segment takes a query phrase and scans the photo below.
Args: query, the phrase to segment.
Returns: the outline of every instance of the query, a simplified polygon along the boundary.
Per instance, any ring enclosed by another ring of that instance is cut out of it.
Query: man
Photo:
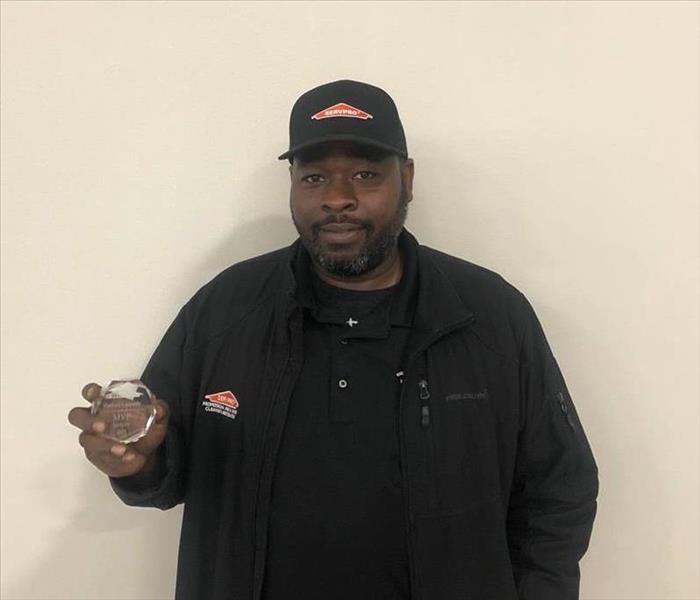
[[[105,427],[84,409],[73,408],[68,419],[82,430],[80,441],[89,459],[108,476],[116,493],[126,504],[166,509],[184,501],[176,596],[180,599],[378,599],[571,600],[579,597],[579,561],[587,549],[597,506],[598,468],[562,375],[532,307],[521,293],[493,271],[422,245],[404,227],[415,171],[395,104],[383,89],[346,79],[319,86],[302,95],[291,110],[289,150],[279,157],[291,161],[290,209],[299,238],[290,246],[232,265],[200,289],[180,311],[140,377],[159,397],[157,422],[145,438],[127,447],[100,437]],[[92,383],[83,392],[89,401],[100,389]],[[215,411],[217,401],[230,407]]]

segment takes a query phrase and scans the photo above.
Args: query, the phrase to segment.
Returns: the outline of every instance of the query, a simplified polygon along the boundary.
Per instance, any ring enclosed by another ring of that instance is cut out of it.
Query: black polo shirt
[[[315,273],[307,251],[302,245],[293,265],[298,283],[297,298],[304,309],[304,364],[292,396],[277,460],[273,485],[263,599],[406,600],[410,599],[408,563],[399,453],[398,410],[403,353],[412,321],[416,287],[416,255],[401,233],[398,241],[404,270],[400,282],[389,289],[368,291],[347,290],[324,283]]]

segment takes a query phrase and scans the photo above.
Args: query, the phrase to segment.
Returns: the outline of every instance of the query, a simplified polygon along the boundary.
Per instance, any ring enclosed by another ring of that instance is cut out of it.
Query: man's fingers
[[[90,409],[81,407],[74,407],[68,414],[68,421],[76,427],[84,431],[103,432],[105,429],[105,423],[97,419],[91,414]]]
[[[134,460],[139,454],[133,447],[129,447],[104,437],[84,431],[79,436],[79,445],[84,448],[87,458],[99,467],[112,466],[123,463],[128,463]]]
[[[126,445],[114,441],[99,435],[83,431],[79,436],[79,444],[88,452],[95,454],[112,455],[110,456],[121,457],[125,455],[128,449]]]
[[[167,418],[169,413],[168,405],[162,400],[155,398],[156,410],[155,423],[160,424],[164,422]]]
[[[102,388],[99,384],[93,382],[85,385],[81,391],[81,394],[84,399],[92,403],[100,394]]]

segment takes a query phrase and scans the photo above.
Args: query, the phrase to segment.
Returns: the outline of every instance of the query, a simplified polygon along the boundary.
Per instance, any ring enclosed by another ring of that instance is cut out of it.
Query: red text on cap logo
[[[230,391],[221,392],[210,394],[204,397],[211,402],[222,405],[227,406],[231,408],[238,408],[239,404],[234,394]]]
[[[338,103],[315,114],[310,118],[313,120],[320,120],[329,118],[342,117],[356,118],[364,120],[373,119],[372,115],[366,112],[356,108],[346,103]]]

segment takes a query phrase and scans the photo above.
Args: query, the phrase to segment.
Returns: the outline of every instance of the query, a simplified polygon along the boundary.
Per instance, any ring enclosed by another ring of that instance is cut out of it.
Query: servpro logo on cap
[[[345,103],[338,103],[315,114],[310,118],[313,120],[319,120],[337,117],[345,117],[363,119],[361,120],[373,119],[372,115]]]

